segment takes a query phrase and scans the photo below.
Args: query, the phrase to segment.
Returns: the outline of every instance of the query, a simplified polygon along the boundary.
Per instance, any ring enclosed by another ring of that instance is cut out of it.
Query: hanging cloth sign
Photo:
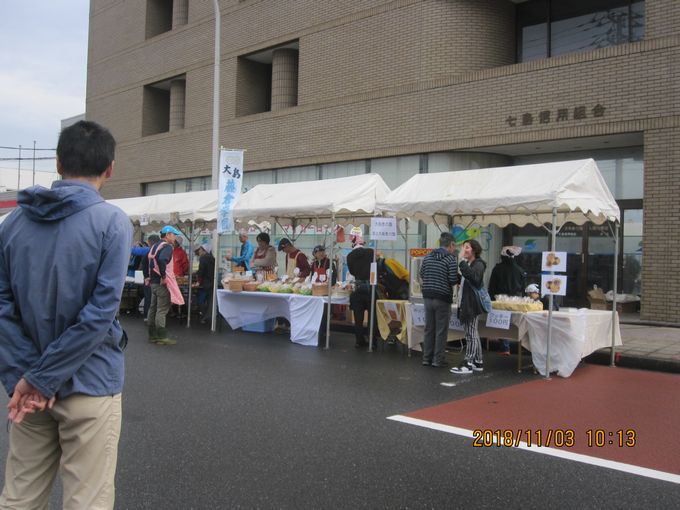
[[[221,150],[219,164],[218,202],[219,206],[217,225],[217,229],[219,233],[233,233],[234,227],[233,208],[241,193],[243,172],[243,150]]]

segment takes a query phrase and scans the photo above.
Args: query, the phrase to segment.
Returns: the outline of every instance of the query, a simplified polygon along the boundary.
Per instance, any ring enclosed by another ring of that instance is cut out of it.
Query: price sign
[[[141,214],[139,219],[140,223],[140,226],[145,226],[149,224],[149,215],[145,213],[143,214]]]
[[[412,324],[415,326],[425,326],[425,316],[424,305],[415,304],[411,306],[411,312]]]
[[[458,319],[457,314],[452,312],[450,318],[449,325],[449,329],[453,330],[464,331],[464,327],[461,321]]]
[[[372,217],[371,220],[371,231],[370,229],[371,240],[396,241],[397,239],[397,222],[396,218],[392,218]]]
[[[493,310],[487,314],[486,326],[490,328],[503,329],[507,330],[510,329],[511,321],[511,311],[499,311]]]

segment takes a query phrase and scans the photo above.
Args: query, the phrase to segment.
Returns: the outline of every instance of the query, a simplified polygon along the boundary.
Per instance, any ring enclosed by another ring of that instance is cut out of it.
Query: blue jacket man
[[[247,233],[243,232],[239,232],[239,240],[242,244],[239,256],[225,257],[226,259],[231,261],[236,264],[244,267],[246,272],[251,271],[251,266],[250,264],[254,254],[254,249],[252,245],[248,239]]]
[[[111,175],[115,142],[109,131],[92,122],[81,121],[61,131],[57,152],[57,169],[65,180],[54,182],[50,190],[36,185],[18,193],[18,207],[0,226],[0,379],[11,398],[9,405],[11,426],[5,485],[0,500],[0,507],[46,507],[52,482],[61,461],[64,481],[64,507],[101,508],[98,502],[107,501],[113,506],[113,487],[120,422],[120,395],[123,386],[124,364],[124,335],[116,316],[121,298],[132,241],[132,225],[122,210],[104,201],[98,190]],[[91,465],[91,457],[103,459]]]

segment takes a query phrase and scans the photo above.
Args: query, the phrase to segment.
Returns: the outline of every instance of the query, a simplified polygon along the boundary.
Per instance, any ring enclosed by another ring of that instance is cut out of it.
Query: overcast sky
[[[32,150],[34,139],[38,148],[55,148],[61,120],[84,113],[85,107],[89,6],[89,0],[0,0],[0,146],[17,147],[21,145]],[[16,176],[17,161],[0,161],[0,171],[5,174],[12,170]],[[0,158],[16,157],[19,152],[0,149]],[[54,170],[54,161],[36,164],[36,168]],[[24,161],[21,168],[31,167],[31,161]],[[54,155],[46,152],[35,156]]]

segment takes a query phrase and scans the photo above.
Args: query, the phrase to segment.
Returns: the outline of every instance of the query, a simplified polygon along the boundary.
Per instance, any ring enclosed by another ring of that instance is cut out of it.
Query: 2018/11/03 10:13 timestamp
[[[581,433],[577,434],[573,429],[520,429],[516,430],[506,429],[475,429],[473,433],[473,446],[478,447],[504,446],[508,447],[513,446],[518,447],[524,445],[528,447],[564,447],[569,448],[577,446],[579,436],[583,438]],[[613,446],[622,448],[636,446],[637,436],[635,429],[619,429],[611,431],[597,428],[585,430],[585,442],[587,447],[599,447]]]

